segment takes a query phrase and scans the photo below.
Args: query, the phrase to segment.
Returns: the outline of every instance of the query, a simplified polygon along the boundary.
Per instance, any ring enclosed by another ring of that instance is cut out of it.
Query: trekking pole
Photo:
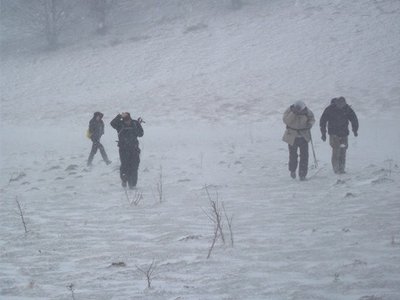
[[[313,155],[315,168],[318,168],[318,164],[316,156],[314,147],[313,142],[312,136],[310,131],[310,140],[312,148]]]

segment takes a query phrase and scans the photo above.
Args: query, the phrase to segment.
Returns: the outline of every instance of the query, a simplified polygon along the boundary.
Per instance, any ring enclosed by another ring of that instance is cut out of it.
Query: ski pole
[[[312,136],[310,131],[310,140],[312,148],[313,155],[315,168],[318,168],[318,164],[316,156],[314,147],[313,142]]]

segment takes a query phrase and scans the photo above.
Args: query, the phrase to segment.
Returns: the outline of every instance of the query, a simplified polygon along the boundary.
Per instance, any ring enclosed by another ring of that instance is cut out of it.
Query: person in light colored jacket
[[[311,134],[310,130],[315,122],[314,114],[305,104],[303,101],[297,101],[286,110],[283,116],[283,121],[286,125],[286,130],[282,139],[284,142],[288,143],[289,153],[289,167],[290,175],[294,180],[296,177],[296,171],[299,167],[299,177],[301,181],[305,180],[308,172],[308,160],[309,156],[308,151],[308,144],[311,140]],[[298,150],[300,150],[300,162],[298,162]]]

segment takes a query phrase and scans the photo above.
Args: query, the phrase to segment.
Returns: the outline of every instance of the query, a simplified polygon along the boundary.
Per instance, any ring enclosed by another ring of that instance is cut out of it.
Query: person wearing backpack
[[[139,143],[137,138],[143,136],[144,132],[141,123],[144,121],[140,118],[137,120],[133,120],[129,112],[124,112],[119,114],[110,122],[111,126],[118,132],[118,140],[119,154],[121,163],[120,170],[120,176],[122,183],[122,187],[126,188],[128,184],[130,189],[134,189],[136,186],[138,178],[138,169],[140,161],[140,152]]]
[[[350,121],[355,138],[358,134],[359,124],[358,119],[354,111],[346,102],[345,97],[339,97],[331,99],[331,104],[325,109],[320,119],[321,138],[325,143],[326,139],[327,126],[328,127],[329,141],[330,145],[332,148],[332,156],[331,160],[333,169],[336,174],[345,174],[346,152],[348,148],[348,139],[349,131],[348,126]]]
[[[101,137],[104,133],[104,123],[102,119],[103,117],[103,113],[99,112],[95,112],[91,120],[90,119],[87,135],[92,141],[92,146],[91,151],[88,158],[87,165],[87,166],[91,166],[92,164],[93,159],[98,150],[100,150],[100,152],[104,161],[108,166],[111,162],[108,158],[103,145],[100,142]]]
[[[308,172],[308,160],[309,156],[308,149],[308,144],[311,140],[311,129],[315,121],[314,115],[310,109],[308,109],[303,101],[297,101],[286,110],[283,116],[283,121],[286,125],[286,129],[283,138],[282,138],[284,142],[288,143],[289,153],[289,163],[288,165],[291,177],[295,180],[297,167],[299,167],[299,177],[301,181],[306,180],[306,176]],[[298,150],[300,153],[300,160],[298,163]]]

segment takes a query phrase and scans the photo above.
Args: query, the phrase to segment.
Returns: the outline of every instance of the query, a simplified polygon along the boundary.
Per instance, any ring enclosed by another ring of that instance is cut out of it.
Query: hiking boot
[[[109,165],[113,162],[109,160],[108,160],[104,162],[107,164],[105,165]]]
[[[296,172],[291,172],[290,174],[291,178],[295,179],[296,177]]]
[[[306,181],[306,177],[304,176],[300,176],[300,181]]]
[[[122,181],[121,185],[122,185],[123,188],[126,188],[127,186],[127,182],[126,181]]]

